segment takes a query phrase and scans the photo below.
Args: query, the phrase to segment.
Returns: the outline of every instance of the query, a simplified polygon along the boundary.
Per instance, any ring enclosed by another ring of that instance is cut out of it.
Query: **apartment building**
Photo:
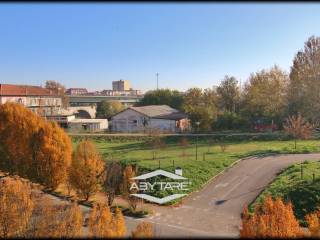
[[[37,86],[18,85],[8,84],[0,84],[0,104],[3,104],[7,102],[14,102],[19,103],[30,109],[40,115],[51,115],[58,114],[61,108],[62,104],[62,98],[55,93],[54,91]]]

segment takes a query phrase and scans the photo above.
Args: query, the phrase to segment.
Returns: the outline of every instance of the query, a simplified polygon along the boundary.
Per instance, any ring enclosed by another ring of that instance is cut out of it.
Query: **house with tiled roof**
[[[130,107],[118,113],[111,118],[112,130],[115,132],[143,132],[150,129],[155,129],[159,130],[163,132],[182,132],[188,130],[190,126],[188,118],[186,114],[178,110],[166,105],[150,105],[148,106],[134,107]]]
[[[37,86],[22,85],[4,84],[0,84],[0,104],[4,104],[7,102],[14,102],[19,103],[30,109],[35,112],[41,115],[50,115],[58,113],[61,108],[62,100],[61,96],[58,96],[57,93],[51,90]]]

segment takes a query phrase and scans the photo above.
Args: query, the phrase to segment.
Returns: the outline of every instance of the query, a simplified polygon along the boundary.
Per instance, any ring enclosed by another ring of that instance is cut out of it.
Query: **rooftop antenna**
[[[157,79],[157,91],[158,89],[158,83],[159,73],[157,71],[156,75]]]

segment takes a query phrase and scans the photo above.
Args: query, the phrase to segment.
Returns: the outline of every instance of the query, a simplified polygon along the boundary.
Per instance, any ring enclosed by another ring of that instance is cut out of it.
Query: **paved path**
[[[320,160],[320,154],[292,154],[288,155],[279,155],[264,157],[254,157],[241,161],[209,183],[201,190],[190,195],[184,199],[181,207],[175,208],[162,207],[160,212],[143,220],[151,222],[155,225],[155,235],[162,237],[201,237],[239,237],[240,215],[244,206],[247,205],[256,198],[259,194],[276,176],[279,171],[292,164],[302,162],[305,160]],[[127,225],[136,224],[136,220],[127,219]]]

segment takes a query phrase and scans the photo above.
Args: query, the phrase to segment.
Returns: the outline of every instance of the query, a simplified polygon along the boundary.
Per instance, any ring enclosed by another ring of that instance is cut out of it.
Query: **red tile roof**
[[[57,95],[51,90],[36,86],[18,85],[4,84],[0,84],[0,96],[50,96]]]

